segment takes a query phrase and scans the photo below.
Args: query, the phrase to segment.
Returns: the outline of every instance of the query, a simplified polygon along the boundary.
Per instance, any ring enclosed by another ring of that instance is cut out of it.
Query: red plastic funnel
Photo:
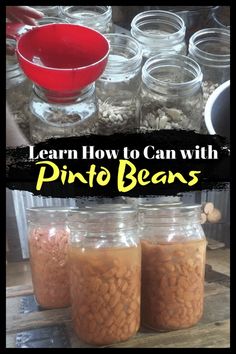
[[[19,63],[26,76],[36,84],[48,90],[60,92],[71,92],[78,91],[95,81],[103,72],[107,63],[109,51],[109,44],[107,40],[103,35],[96,31],[87,27],[73,24],[49,24],[34,28],[21,36],[18,41],[16,49]]]

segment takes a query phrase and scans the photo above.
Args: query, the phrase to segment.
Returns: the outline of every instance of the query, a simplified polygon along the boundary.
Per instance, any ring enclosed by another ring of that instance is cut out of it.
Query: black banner
[[[162,130],[149,133],[127,134],[115,134],[110,136],[92,135],[88,136],[53,139],[31,146],[7,149],[7,187],[11,189],[26,190],[36,195],[59,197],[96,196],[107,197],[123,196],[174,195],[178,193],[198,190],[223,189],[230,180],[229,162],[230,156],[229,145],[225,138],[218,136],[203,135],[187,131]]]

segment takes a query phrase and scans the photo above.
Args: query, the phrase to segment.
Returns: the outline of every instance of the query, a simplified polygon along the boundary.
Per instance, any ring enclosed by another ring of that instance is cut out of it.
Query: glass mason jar
[[[63,19],[59,17],[48,16],[44,16],[44,17],[37,20],[37,25],[44,25],[56,23],[68,23],[70,22],[65,19]]]
[[[152,10],[143,12],[135,16],[131,23],[131,35],[139,42],[142,47],[144,60],[161,53],[186,54],[186,49],[185,36],[186,28],[183,19],[179,16],[171,12],[158,10]]]
[[[189,41],[189,57],[193,58],[200,66],[203,74],[203,83],[204,103],[204,107],[209,97],[218,86],[224,82],[230,79],[230,30],[221,28],[207,28],[199,31],[192,35]]]
[[[35,298],[38,304],[44,308],[58,308],[70,306],[70,294],[68,272],[68,244],[69,230],[66,224],[66,218],[69,208],[57,207],[37,207],[27,209],[28,234],[30,261]]]
[[[60,17],[67,19],[70,23],[74,23],[90,27],[102,33],[112,32],[112,6],[60,6]]]
[[[97,125],[97,114],[98,110],[97,105],[97,99],[95,93],[95,84],[92,84],[73,95],[74,96],[63,94],[63,95],[56,92],[46,90],[38,86],[34,85],[30,101],[30,109],[31,113],[30,120],[30,134],[32,142],[39,142],[53,137],[55,138],[73,136],[77,136],[96,133]]]
[[[139,102],[138,91],[141,79],[141,64],[142,58],[141,49],[138,43],[131,37],[121,34],[108,34],[106,37],[110,43],[110,52],[106,68],[102,75],[96,82],[96,91],[98,99],[99,109],[99,133],[104,134],[110,134],[118,132],[126,132],[136,130],[139,126],[140,105]]]
[[[140,318],[141,249],[137,232],[137,211],[123,204],[118,205],[104,204],[71,212],[68,218],[68,223],[71,235],[70,239],[69,256],[72,310],[72,317],[75,331],[81,340],[94,345],[105,345],[126,340],[135,334],[139,328]]]
[[[154,205],[141,205],[139,211],[139,221],[142,252],[142,279],[141,302],[141,316],[143,325],[157,331],[166,331],[187,328],[194,325],[199,321],[203,314],[204,296],[204,282],[205,268],[206,240],[200,222],[201,205],[193,205],[159,206]]]
[[[29,98],[31,90],[31,84],[24,74],[19,66],[16,55],[14,54],[12,55],[6,54],[6,99],[11,111],[14,116],[15,120],[21,129],[24,135],[29,139],[29,109],[28,111],[29,103]],[[17,42],[11,39],[6,39],[6,45],[14,50]]]
[[[193,60],[185,56],[174,54],[160,54],[149,59],[142,68],[142,83],[140,91],[141,115],[140,127],[142,131],[166,129],[179,129],[199,131],[201,126],[203,98],[201,83],[202,85],[202,74],[199,65]]]
[[[49,16],[53,16],[58,17],[59,11],[58,6],[31,6],[34,8],[39,11],[40,11],[45,14],[43,15]]]

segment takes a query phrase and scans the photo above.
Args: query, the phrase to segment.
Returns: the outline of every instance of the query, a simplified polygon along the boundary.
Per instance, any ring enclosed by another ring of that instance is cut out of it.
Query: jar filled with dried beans
[[[110,44],[110,52],[106,69],[96,83],[96,91],[98,99],[99,113],[99,134],[103,134],[107,135],[119,132],[132,132],[138,129],[139,127],[140,106],[138,94],[141,78],[141,68],[142,56],[141,49],[137,41],[127,35],[115,33],[116,34],[107,34],[106,37]]]
[[[141,269],[141,249],[136,230],[137,214],[135,209],[125,205],[105,204],[70,212],[68,219],[68,223],[70,230],[69,265],[73,324],[75,332],[83,341],[95,345],[105,345],[126,340],[135,334],[139,328],[140,320],[140,291]]]
[[[155,205],[150,204],[148,205],[140,205],[139,210],[139,223],[141,236],[142,256],[142,270],[141,313],[143,325],[158,331],[165,331],[174,330],[191,327],[201,319],[203,313],[204,297],[204,282],[205,268],[206,240],[200,222],[201,205]]]
[[[140,90],[140,98],[141,110],[140,127],[142,131],[166,129],[176,129],[200,131],[202,119],[203,100],[202,83],[202,73],[199,65],[194,60],[182,55],[174,54],[159,54],[147,60],[142,69],[142,82]]]
[[[198,31],[192,35],[189,41],[189,57],[193,58],[200,66],[203,74],[203,95],[204,99],[203,112],[207,101],[209,97],[218,86],[224,82],[230,79],[230,30],[222,28],[207,28]]]
[[[62,207],[36,207],[27,209],[28,235],[30,261],[35,298],[38,304],[44,308],[60,308],[70,306],[70,294],[68,272],[68,244],[69,230],[67,225],[66,227],[66,217],[68,210]]]
[[[96,133],[98,122],[97,124],[98,113],[97,100],[95,92],[95,84],[91,84],[84,88],[80,92],[72,93],[60,93],[44,89],[34,84],[31,95],[29,109],[30,107],[30,133],[31,141],[35,143],[51,138],[55,138],[84,135]]]
[[[157,10],[148,11],[142,12],[135,16],[131,23],[131,33],[132,37],[136,39],[140,43],[142,50],[144,61],[153,56],[161,53],[165,53],[180,54],[185,55],[187,50],[185,40],[185,35],[186,29],[185,24],[182,18],[176,14],[167,11]]]

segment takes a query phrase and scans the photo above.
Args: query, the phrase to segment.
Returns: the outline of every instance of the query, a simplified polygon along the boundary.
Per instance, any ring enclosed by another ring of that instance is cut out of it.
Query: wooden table
[[[230,300],[229,277],[230,273],[229,266],[229,249],[219,249],[207,251],[206,279],[205,286],[205,305],[203,318],[197,325],[191,328],[187,329],[163,333],[157,333],[143,328],[132,338],[128,341],[107,346],[105,347],[156,348],[215,348],[223,347],[225,348],[230,346]],[[33,295],[32,285],[31,285],[17,286],[6,288],[6,308],[7,312],[6,321],[6,326],[7,332],[6,339],[7,347],[16,347],[16,335],[18,333],[38,328],[48,327],[60,324],[64,326],[65,333],[69,340],[67,348],[80,348],[91,347],[78,339],[73,331],[70,316],[70,308],[63,309],[36,311],[29,313],[19,313],[22,296]]]

